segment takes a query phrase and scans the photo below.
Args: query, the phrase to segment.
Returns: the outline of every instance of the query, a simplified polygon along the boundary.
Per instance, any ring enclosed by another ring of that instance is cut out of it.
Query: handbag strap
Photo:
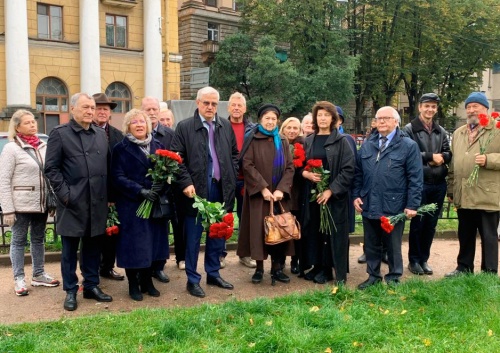
[[[274,216],[274,203],[273,199],[270,199],[270,210],[269,214],[270,216]],[[285,213],[285,210],[282,205],[281,201],[278,201],[279,207],[280,207],[281,213]]]

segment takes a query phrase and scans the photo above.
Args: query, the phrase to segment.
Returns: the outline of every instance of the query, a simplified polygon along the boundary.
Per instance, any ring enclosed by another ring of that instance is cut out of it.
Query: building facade
[[[178,39],[177,0],[50,0],[40,1],[0,0],[0,131],[6,131],[10,117],[15,110],[23,108],[33,111],[39,119],[39,132],[48,133],[54,126],[69,121],[69,98],[76,92],[96,93],[103,92],[119,104],[113,114],[113,126],[121,125],[121,119],[128,110],[139,107],[143,96],[150,95],[162,100],[180,99],[180,71]]]
[[[189,100],[194,98],[198,89],[199,89],[209,84],[209,67],[214,59],[219,47],[219,43],[227,36],[236,32],[238,28],[238,24],[240,17],[235,0],[178,0],[179,42],[179,51],[182,56],[181,69],[181,99]]]

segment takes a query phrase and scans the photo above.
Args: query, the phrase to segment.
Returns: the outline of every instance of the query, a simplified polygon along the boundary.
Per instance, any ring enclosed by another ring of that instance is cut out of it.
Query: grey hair
[[[70,101],[70,106],[75,107],[78,101],[82,96],[92,100],[95,101],[95,99],[90,95],[86,93],[80,92],[79,93],[75,93],[75,94],[71,96]],[[73,114],[70,114],[70,118],[73,119]]]
[[[390,110],[392,113],[394,119],[396,120],[398,126],[400,124],[400,120],[401,120],[400,116],[397,110],[391,106],[384,106],[377,110],[375,117],[376,118],[378,117],[379,113],[383,110]]]
[[[202,87],[199,91],[198,89],[196,100],[201,100],[202,97],[209,94],[216,94],[218,102],[220,99],[220,95],[218,91],[212,87],[208,86],[207,86],[203,88]]]
[[[128,133],[129,133],[129,126],[132,119],[137,116],[141,116],[144,117],[147,125],[147,132],[149,135],[152,131],[152,125],[151,121],[149,117],[143,110],[136,109],[132,109],[128,112],[127,112],[124,118],[122,126],[122,132],[124,135]]]
[[[308,114],[303,117],[302,121],[302,123],[304,119],[307,118],[311,118],[311,121],[313,117],[311,112],[308,113]]]
[[[22,119],[25,115],[29,115],[33,118],[35,118],[32,112],[29,111],[24,109],[18,109],[12,116],[10,120],[8,131],[8,137],[9,141],[13,141],[17,133],[17,128],[21,123]]]
[[[282,124],[279,132],[282,134],[284,133],[284,128],[292,122],[297,122],[299,125],[300,129],[299,136],[303,136],[302,126],[300,121],[298,118],[294,117],[290,117],[286,119]]]
[[[147,96],[143,98],[141,102],[141,108],[143,111],[144,107],[144,102],[147,101],[151,100],[156,102],[158,107],[158,110],[160,110],[160,102],[158,98],[151,96]]]
[[[242,94],[239,92],[234,92],[229,98],[229,103],[234,99],[238,99],[242,100],[243,103],[246,107],[246,99],[243,94]]]

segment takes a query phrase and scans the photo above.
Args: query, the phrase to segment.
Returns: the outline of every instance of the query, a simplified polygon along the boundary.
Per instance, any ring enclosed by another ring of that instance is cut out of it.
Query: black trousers
[[[460,248],[457,260],[457,270],[474,272],[474,261],[476,246],[477,231],[479,233],[481,240],[482,255],[481,270],[485,272],[489,272],[498,273],[498,241],[497,228],[499,223],[500,213],[497,211],[491,212],[483,210],[469,209],[457,209],[459,223],[458,230],[458,235]]]
[[[364,238],[364,245],[366,257],[367,272],[371,278],[382,278],[380,270],[383,252],[383,243],[387,248],[389,271],[384,277],[385,281],[389,281],[399,279],[403,274],[402,243],[402,236],[405,222],[403,221],[396,224],[393,230],[390,234],[386,233],[381,227],[381,223],[380,219],[370,219],[363,216]]]
[[[78,256],[78,250],[80,246],[80,267],[83,277],[83,285],[84,289],[91,289],[95,287],[99,284],[99,268],[101,257],[101,245],[104,235],[92,237],[88,235],[83,237],[73,237],[61,236],[62,246],[62,251],[61,268],[63,283],[63,289],[67,292],[76,293],[78,290],[78,278],[76,271]]]
[[[110,236],[104,235],[102,241],[101,259],[100,270],[103,272],[109,273],[114,267],[116,259],[116,254],[117,240],[119,235],[114,235]]]

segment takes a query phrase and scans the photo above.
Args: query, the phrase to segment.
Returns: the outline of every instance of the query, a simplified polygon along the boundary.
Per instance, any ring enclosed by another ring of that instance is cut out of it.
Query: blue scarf
[[[284,160],[284,155],[282,147],[281,136],[280,138],[278,127],[276,127],[271,131],[265,130],[259,123],[258,127],[258,131],[266,136],[273,137],[276,152],[274,157],[273,164],[273,171],[272,176],[273,190],[275,190],[282,177],[283,173],[285,158]]]

